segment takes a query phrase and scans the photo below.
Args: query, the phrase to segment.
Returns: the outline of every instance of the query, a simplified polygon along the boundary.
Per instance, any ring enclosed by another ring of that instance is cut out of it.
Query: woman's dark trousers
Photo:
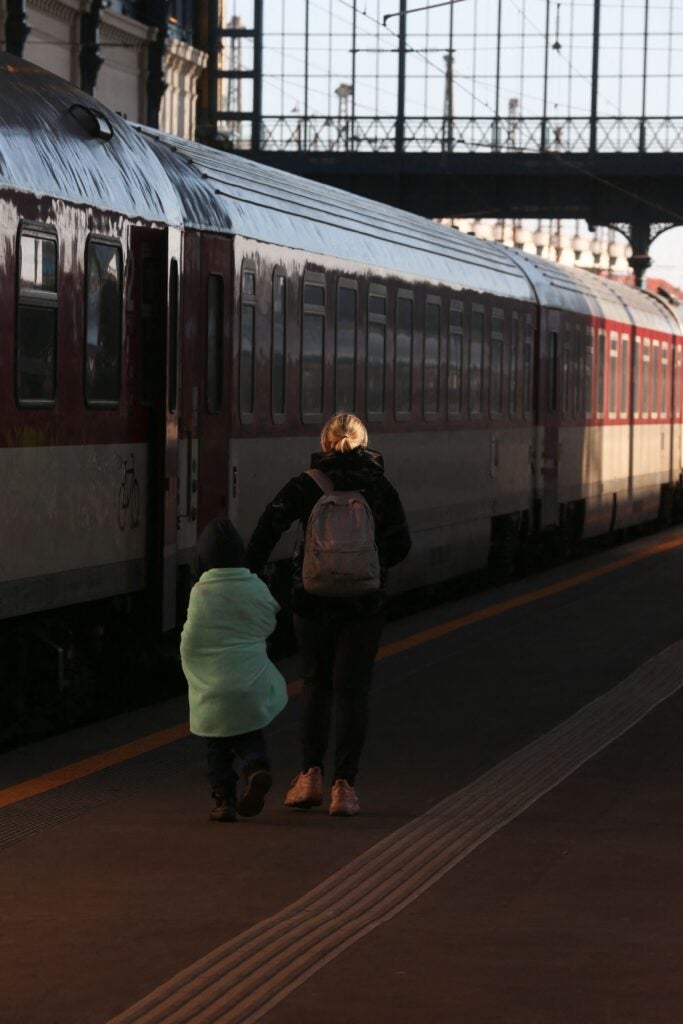
[[[335,738],[334,779],[345,779],[353,786],[366,734],[368,701],[374,663],[383,624],[383,616],[347,617],[333,613],[324,613],[311,619],[294,615],[294,626],[302,663],[303,685],[300,722],[302,750],[302,767],[304,771],[317,764],[322,768],[327,748],[333,707],[335,714]]]

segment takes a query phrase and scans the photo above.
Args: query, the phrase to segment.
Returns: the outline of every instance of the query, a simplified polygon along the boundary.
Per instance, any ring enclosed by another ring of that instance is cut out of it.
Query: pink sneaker
[[[293,781],[284,801],[285,805],[305,809],[322,804],[322,772],[319,766],[313,766],[305,772],[300,772]]]
[[[331,800],[329,811],[329,815],[346,816],[350,816],[358,814],[360,809],[359,804],[354,788],[345,780],[339,779],[334,782],[331,794]]]

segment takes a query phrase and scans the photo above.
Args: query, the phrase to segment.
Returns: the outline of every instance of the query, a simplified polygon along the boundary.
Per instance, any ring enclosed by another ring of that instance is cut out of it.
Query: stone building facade
[[[186,138],[195,138],[197,99],[200,78],[208,62],[208,54],[194,45],[194,3],[190,0],[0,0],[0,49],[12,52],[72,82],[131,120],[152,125]]]

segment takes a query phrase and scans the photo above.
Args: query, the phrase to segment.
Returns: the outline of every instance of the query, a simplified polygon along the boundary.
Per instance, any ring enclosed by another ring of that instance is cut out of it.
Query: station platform
[[[293,811],[281,803],[298,766],[296,658],[281,666],[293,686],[289,706],[268,730],[275,784],[261,816],[231,824],[210,823],[203,742],[186,734],[187,703],[178,698],[0,755],[0,1021],[18,1024],[406,1024],[678,1024],[683,1018],[683,815],[683,602],[683,528],[675,528],[386,625],[373,686],[369,735],[357,785],[362,812],[355,818],[330,818],[325,809]]]

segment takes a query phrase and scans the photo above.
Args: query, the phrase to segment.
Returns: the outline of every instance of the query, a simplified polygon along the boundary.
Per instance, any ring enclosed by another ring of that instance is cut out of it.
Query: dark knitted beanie
[[[197,566],[200,575],[212,568],[235,568],[245,566],[246,562],[244,545],[237,531],[228,518],[213,520],[202,532],[198,541]]]

